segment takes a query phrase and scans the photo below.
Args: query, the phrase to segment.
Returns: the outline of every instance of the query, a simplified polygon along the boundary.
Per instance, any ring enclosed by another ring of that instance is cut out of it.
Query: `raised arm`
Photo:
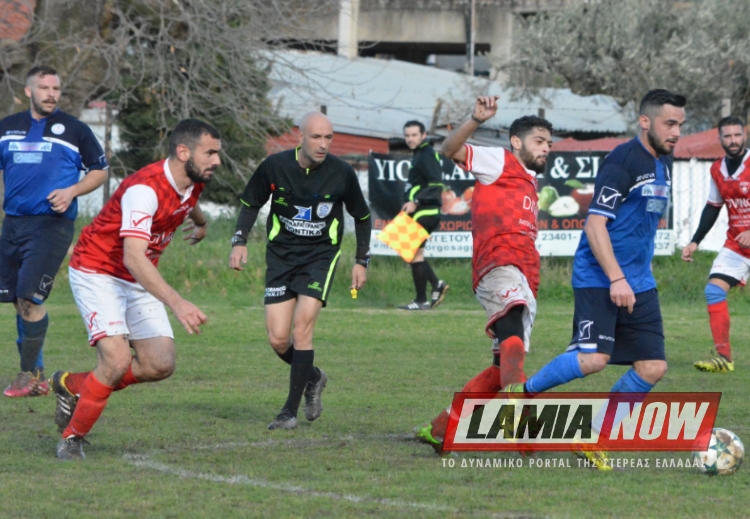
[[[462,123],[456,129],[452,131],[442,144],[441,150],[443,154],[454,160],[461,162],[465,162],[466,156],[464,145],[468,139],[482,123],[494,116],[497,111],[497,101],[500,96],[480,96],[477,99],[471,116]]]

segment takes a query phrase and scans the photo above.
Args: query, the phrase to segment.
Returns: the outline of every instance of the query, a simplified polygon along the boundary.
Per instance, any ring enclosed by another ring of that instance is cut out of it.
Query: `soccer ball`
[[[693,455],[696,460],[696,464],[701,472],[711,476],[716,475],[730,475],[735,473],[739,468],[742,462],[744,455],[744,445],[737,435],[728,430],[720,428],[713,428],[709,444],[707,450],[699,452],[693,452]]]

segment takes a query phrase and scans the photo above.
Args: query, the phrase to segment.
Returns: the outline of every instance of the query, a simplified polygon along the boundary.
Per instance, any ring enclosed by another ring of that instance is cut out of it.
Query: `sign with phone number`
[[[539,231],[536,243],[536,247],[541,256],[573,256],[578,245],[582,231],[580,230],[571,230],[569,231]],[[674,253],[675,247],[674,231],[670,229],[665,230],[658,230],[656,234],[654,251],[655,255],[670,255]]]
[[[463,257],[470,258],[472,254],[472,237],[470,232],[454,232],[452,233],[434,233],[428,241],[425,247],[425,257]],[[539,231],[536,246],[541,256],[574,256],[582,231],[578,230],[570,231]],[[670,255],[674,253],[675,247],[674,230],[658,230],[655,239],[655,255]],[[375,238],[380,231],[373,230],[371,240],[371,254],[376,255],[387,255],[396,256],[397,252]]]

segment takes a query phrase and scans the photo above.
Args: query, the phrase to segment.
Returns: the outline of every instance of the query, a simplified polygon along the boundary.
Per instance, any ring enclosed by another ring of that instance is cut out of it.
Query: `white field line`
[[[355,503],[374,504],[396,508],[428,510],[468,516],[479,516],[503,519],[524,518],[533,517],[525,514],[495,514],[483,512],[468,512],[453,507],[435,504],[404,501],[396,499],[377,498],[366,495],[341,494],[330,492],[321,492],[290,484],[270,482],[262,479],[249,477],[244,475],[222,476],[188,470],[153,460],[151,455],[144,455],[127,453],[123,455],[124,461],[138,467],[149,469],[187,479],[194,479],[233,485],[245,485],[290,493],[301,494],[312,497]],[[215,450],[255,447],[269,447],[281,445],[291,446],[325,444],[335,442],[367,439],[397,441],[416,441],[412,435],[398,434],[350,434],[336,437],[301,439],[271,439],[254,442],[229,442],[190,447],[191,450]],[[153,451],[154,454],[180,451],[184,449],[169,448]]]
[[[124,454],[124,460],[138,467],[146,468],[188,479],[196,479],[219,483],[225,483],[233,485],[244,485],[298,494],[304,494],[311,497],[324,498],[339,501],[345,501],[353,503],[369,503],[399,508],[420,509],[449,512],[455,514],[460,510],[450,507],[426,503],[420,503],[389,499],[384,499],[348,494],[341,494],[329,492],[320,492],[307,489],[303,487],[282,483],[273,483],[265,480],[239,475],[227,477],[181,469],[177,467],[154,461],[148,456],[144,455]]]

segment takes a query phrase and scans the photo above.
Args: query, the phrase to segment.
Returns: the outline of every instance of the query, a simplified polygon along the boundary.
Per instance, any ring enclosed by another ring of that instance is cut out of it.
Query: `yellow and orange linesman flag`
[[[377,239],[385,243],[395,250],[405,261],[411,262],[416,254],[421,244],[429,237],[429,233],[419,224],[404,212],[400,212],[377,236]]]

